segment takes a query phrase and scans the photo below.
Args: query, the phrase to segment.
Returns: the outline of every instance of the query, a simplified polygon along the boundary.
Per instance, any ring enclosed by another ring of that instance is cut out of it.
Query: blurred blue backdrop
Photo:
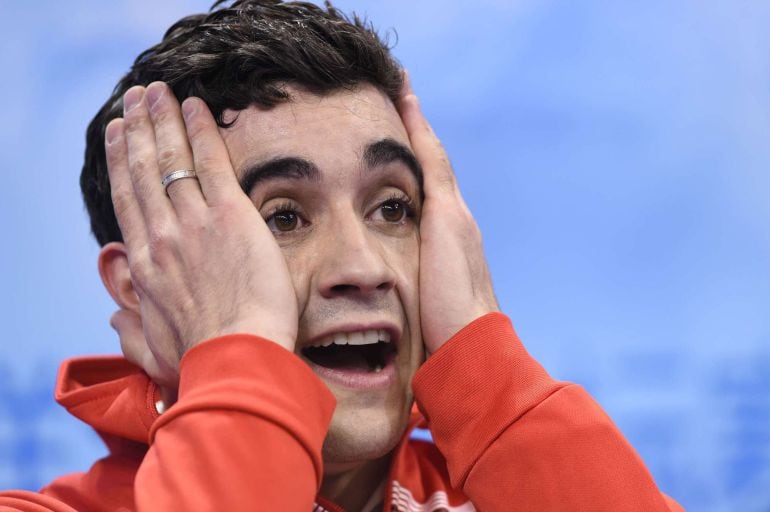
[[[482,228],[499,298],[531,352],[558,378],[580,382],[599,400],[645,459],[661,488],[693,511],[770,511],[770,497],[770,71],[770,3],[759,1],[558,2],[546,0],[483,0],[472,2],[339,0],[337,6],[365,13],[396,42],[395,53],[411,72],[425,109],[450,153],[466,197]],[[2,116],[0,144],[3,166],[0,194],[0,323],[0,488],[37,488],[60,473],[86,469],[105,450],[96,436],[53,404],[52,391],[57,363],[66,356],[115,352],[119,345],[106,320],[114,309],[96,274],[97,246],[90,237],[78,186],[86,125],[137,53],[154,43],[179,16],[208,9],[209,1],[0,1],[4,35],[0,42]]]

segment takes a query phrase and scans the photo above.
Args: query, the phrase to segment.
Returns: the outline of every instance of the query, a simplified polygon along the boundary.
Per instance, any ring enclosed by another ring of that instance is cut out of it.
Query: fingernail
[[[197,106],[197,102],[191,98],[187,98],[182,104],[182,112],[185,120],[188,121],[194,117],[198,110]]]
[[[107,126],[105,132],[105,139],[107,144],[110,145],[118,139],[122,132],[121,122],[117,119],[113,119]]]
[[[123,99],[124,105],[124,113],[126,113],[138,105],[142,98],[144,94],[144,88],[140,86],[134,86],[127,91],[124,95]]]
[[[154,82],[147,87],[146,92],[148,103],[149,111],[154,112],[155,108],[159,101],[162,97],[165,91],[165,84],[161,82]]]

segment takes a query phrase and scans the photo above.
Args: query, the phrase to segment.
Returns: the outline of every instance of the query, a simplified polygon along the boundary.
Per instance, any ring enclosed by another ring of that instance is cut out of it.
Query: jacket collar
[[[142,446],[133,445],[143,453],[149,441],[150,427],[159,415],[155,405],[160,399],[160,391],[143,370],[119,356],[72,358],[63,362],[59,370],[55,391],[55,400],[72,414],[95,429],[106,442],[112,452],[129,440]],[[415,407],[412,412],[408,428],[393,455],[385,501],[385,510],[430,512],[445,510],[456,512],[471,512],[476,509],[461,492],[452,489],[444,458],[430,439],[425,420]],[[343,511],[337,506],[318,495],[315,510],[327,512]]]
[[[160,397],[158,388],[140,368],[129,362],[125,358],[116,356],[103,356],[72,359],[67,360],[60,366],[55,389],[55,400],[73,415],[96,429],[103,436],[113,436],[147,444],[149,439],[149,428],[158,416],[155,406]]]

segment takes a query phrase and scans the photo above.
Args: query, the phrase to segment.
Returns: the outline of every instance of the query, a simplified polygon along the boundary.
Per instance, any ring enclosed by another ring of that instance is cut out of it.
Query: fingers
[[[440,141],[421,111],[418,99],[412,88],[408,73],[404,70],[404,84],[396,105],[406,129],[413,149],[423,168],[425,193],[426,198],[442,193],[455,193],[457,186],[455,176],[447,155]]]
[[[135,197],[144,216],[145,222],[163,225],[169,223],[174,214],[170,201],[163,188],[157,162],[157,154],[154,130],[146,105],[145,88],[141,86],[133,86],[124,95],[124,122],[128,161],[131,179],[135,193]]]
[[[204,102],[200,98],[190,97],[183,102],[182,107],[188,138],[192,149],[195,167],[202,191],[207,203],[212,206],[219,204],[228,199],[233,197],[233,194],[242,193],[234,173],[225,144],[219,132],[218,127],[210,111]]]
[[[193,157],[187,138],[185,127],[181,114],[180,105],[169,88],[164,82],[154,82],[146,88],[146,97],[149,114],[154,130],[157,155],[156,159],[160,172],[160,176],[164,177],[175,171],[193,169]],[[180,179],[169,184],[165,191],[168,195],[176,210],[181,214],[194,208],[203,206],[203,199],[197,179]]]
[[[128,247],[140,247],[146,243],[147,235],[143,218],[129,173],[124,121],[122,118],[116,118],[109,123],[105,131],[105,149],[112,199],[115,213],[124,241]]]
[[[213,205],[241,190],[234,174],[227,150],[211,112],[202,100],[188,97],[181,108],[167,85],[161,82],[154,82],[145,88],[141,86],[132,87],[124,94],[124,111],[125,155],[128,171],[134,190],[133,197],[144,217],[146,223],[165,224],[175,211],[188,210],[203,206],[206,202]],[[171,183],[165,190],[161,183],[162,177],[174,171],[194,168],[198,179],[180,179]]]

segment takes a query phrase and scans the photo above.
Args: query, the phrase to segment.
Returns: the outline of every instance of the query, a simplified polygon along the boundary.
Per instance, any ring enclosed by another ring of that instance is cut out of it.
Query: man
[[[528,355],[497,306],[475,223],[462,199],[444,151],[420,111],[417,99],[386,47],[360,19],[347,20],[333,8],[263,0],[239,2],[178,21],[159,44],[142,54],[91,124],[81,183],[100,251],[99,269],[106,288],[121,308],[112,319],[126,359],[90,358],[64,363],[57,387],[58,401],[101,433],[111,452],[86,473],[64,476],[37,493],[10,492],[0,495],[0,506],[21,510],[492,510],[681,510],[659,491],[639,458],[601,410],[579,386],[556,382]],[[431,429],[435,444],[410,437],[414,427]]]

